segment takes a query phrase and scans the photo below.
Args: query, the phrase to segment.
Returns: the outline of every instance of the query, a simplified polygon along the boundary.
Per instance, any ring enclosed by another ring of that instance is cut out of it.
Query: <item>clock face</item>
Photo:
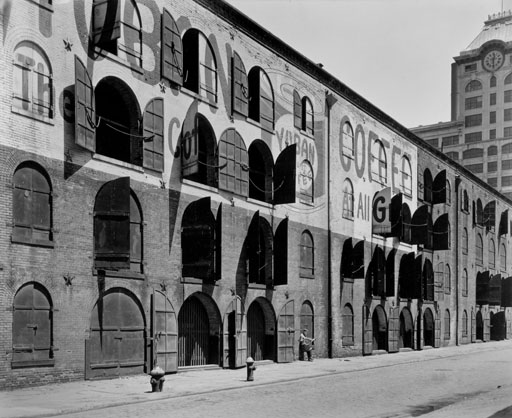
[[[502,52],[497,50],[493,50],[489,52],[488,52],[483,59],[483,67],[488,71],[494,71],[500,68],[502,65],[504,61],[504,57]]]
[[[299,176],[299,185],[302,191],[303,190],[307,190],[312,187],[313,179],[313,173],[311,165],[307,162],[303,161],[300,166],[299,171],[300,175]]]

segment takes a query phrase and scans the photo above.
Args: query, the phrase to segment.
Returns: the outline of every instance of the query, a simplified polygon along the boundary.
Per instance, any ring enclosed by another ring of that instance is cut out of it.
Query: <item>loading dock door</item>
[[[176,315],[172,305],[165,294],[157,290],[155,290],[152,296],[152,367],[158,365],[167,373],[177,372],[177,326]]]
[[[295,335],[294,324],[294,301],[292,300],[284,305],[279,316],[278,323],[278,343],[277,362],[292,362],[294,359],[294,339]]]

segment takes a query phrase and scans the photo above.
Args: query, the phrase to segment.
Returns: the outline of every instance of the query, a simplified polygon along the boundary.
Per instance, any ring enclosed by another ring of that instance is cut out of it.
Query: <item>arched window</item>
[[[12,348],[12,368],[42,366],[54,366],[53,340],[53,308],[52,301],[48,292],[43,286],[38,283],[32,282],[26,284],[19,289],[14,298],[13,303]]]
[[[504,272],[506,271],[507,264],[507,260],[506,247],[505,243],[502,243],[500,246],[500,270]]]
[[[408,158],[403,156],[402,160],[401,181],[401,188],[404,194],[410,196],[412,195],[412,171],[410,162]]]
[[[431,203],[433,199],[433,178],[431,173],[429,169],[428,168],[424,170],[423,179],[423,201]]]
[[[15,49],[13,62],[14,66],[13,75],[12,110],[30,116],[45,118],[53,118],[53,109],[54,107],[52,70],[49,61],[44,53],[39,47],[32,43],[28,42],[22,42]]]
[[[467,296],[468,294],[468,285],[469,287],[468,278],[468,273],[466,269],[463,269],[462,276],[462,294],[463,296]]]
[[[482,84],[480,81],[476,80],[471,80],[466,86],[465,91],[468,92],[477,91],[482,89]]]
[[[53,241],[52,218],[52,191],[50,182],[46,172],[38,164],[26,162],[20,165],[16,170],[13,177],[13,222],[12,241],[15,242],[46,246],[51,246]]]
[[[444,320],[444,339],[445,341],[450,339],[450,333],[451,335],[450,328],[450,323],[451,325],[450,316],[450,312],[447,308],[445,311]]]
[[[502,156],[502,157],[506,156],[504,154],[512,154],[512,143],[508,143],[504,145],[503,145],[501,150],[503,155]],[[505,157],[509,158],[508,157],[508,156]]]
[[[447,264],[445,265],[444,276],[444,287],[445,293],[449,294],[451,291],[451,270],[449,265]]]
[[[375,140],[372,145],[371,162],[371,170],[372,178],[376,181],[382,184],[386,184],[387,180],[387,163],[385,149],[381,141]]]
[[[347,177],[343,184],[343,204],[342,217],[349,219],[353,219],[354,215],[354,192],[353,187],[351,181]]]
[[[314,243],[313,238],[309,231],[304,231],[301,236],[300,247],[300,276],[308,278],[314,278],[315,271],[314,268]]]
[[[260,123],[260,125],[268,130],[274,130],[274,94],[270,80],[264,70],[258,67],[255,67],[250,70],[248,75],[249,91],[249,108],[248,115],[250,119]]]
[[[352,127],[349,122],[345,122],[343,126],[342,139],[342,153],[343,157],[350,158],[350,159],[354,158],[354,132]]]
[[[201,32],[195,29],[190,29],[183,35],[183,86],[189,90],[196,93],[212,102],[217,102],[218,96],[218,90],[217,67],[215,55],[213,49],[205,35]]]
[[[462,320],[462,337],[467,337],[468,335],[468,318],[467,311],[465,310],[463,311]]]
[[[354,317],[353,310],[350,304],[346,304],[343,309],[342,316],[342,346],[352,346],[354,343]]]
[[[300,330],[307,329],[308,331],[308,338],[314,338],[315,329],[314,326],[314,313],[312,305],[309,301],[305,301],[301,306],[300,321]]]
[[[218,175],[219,189],[231,192],[243,196],[247,196],[249,189],[249,174],[248,155],[244,141],[238,132],[233,128],[229,128],[221,135],[218,147],[218,163],[219,171]]]
[[[482,265],[483,263],[483,242],[482,237],[480,233],[477,233],[475,243],[475,256],[476,260],[475,260],[477,264]]]
[[[262,140],[252,141],[248,152],[249,160],[249,197],[258,200],[269,203],[272,203],[273,171],[273,167],[274,165],[272,155],[267,145]]]
[[[495,244],[493,239],[491,239],[489,240],[488,259],[489,257],[488,261],[489,267],[494,269],[496,266],[496,256],[495,252],[496,252],[495,248]]]
[[[512,84],[512,73],[509,74],[505,77],[504,82],[505,85]]]
[[[449,181],[447,179],[446,181],[446,204],[451,204],[451,186]]]
[[[495,76],[491,76],[490,81],[490,87],[496,87],[496,82],[497,84],[496,78]]]
[[[493,145],[494,146],[490,146],[487,148],[487,152],[488,156],[493,156],[498,154],[498,147]]]
[[[462,206],[462,210],[467,213],[469,213],[469,197],[466,189],[463,191]]]
[[[309,161],[305,160],[300,164],[300,170],[298,178],[299,184],[299,198],[302,203],[312,204],[314,199],[314,178],[313,169]]]
[[[247,237],[248,247],[247,251],[248,255],[249,269],[249,282],[262,285],[269,287],[273,286],[273,259],[272,255],[273,243],[273,235],[272,228],[268,221],[259,215],[257,211],[251,222]]]
[[[136,2],[132,0],[120,2],[114,1],[110,2],[101,0],[93,0],[93,11],[92,40],[94,45],[123,59],[138,66],[142,66],[142,23],[139,11]]]
[[[481,148],[473,148],[463,151],[463,159],[476,158],[481,158],[483,155],[483,149]]]
[[[462,253],[464,254],[468,254],[468,233],[467,228],[463,228],[462,235]]]
[[[305,96],[302,99],[302,130],[306,132],[311,135],[314,135],[314,117],[313,106],[310,99]]]

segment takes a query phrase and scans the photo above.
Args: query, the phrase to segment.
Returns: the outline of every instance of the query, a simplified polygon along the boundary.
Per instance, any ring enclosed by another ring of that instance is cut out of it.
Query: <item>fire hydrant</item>
[[[254,361],[252,357],[248,357],[246,361],[247,367],[247,381],[253,381],[254,379],[254,370],[256,370],[256,366],[254,366]]]
[[[155,366],[150,372],[151,378],[150,382],[152,387],[152,392],[161,392],[163,388],[163,386],[165,379],[165,373],[163,369],[158,366]]]

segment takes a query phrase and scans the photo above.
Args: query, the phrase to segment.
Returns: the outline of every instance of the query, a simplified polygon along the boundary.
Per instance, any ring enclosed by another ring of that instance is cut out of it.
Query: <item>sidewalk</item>
[[[0,392],[0,418],[35,417],[42,417],[96,409],[112,406],[154,401],[160,399],[186,396],[196,394],[262,385],[335,374],[349,373],[364,370],[461,355],[479,351],[493,351],[512,347],[512,340],[503,341],[407,352],[359,357],[328,359],[317,359],[313,362],[299,361],[292,363],[275,363],[257,364],[254,381],[246,382],[246,368],[234,370],[224,369],[202,370],[189,370],[167,376],[162,393],[151,393],[150,377],[146,375],[139,375],[110,380],[92,381],[80,381]]]

